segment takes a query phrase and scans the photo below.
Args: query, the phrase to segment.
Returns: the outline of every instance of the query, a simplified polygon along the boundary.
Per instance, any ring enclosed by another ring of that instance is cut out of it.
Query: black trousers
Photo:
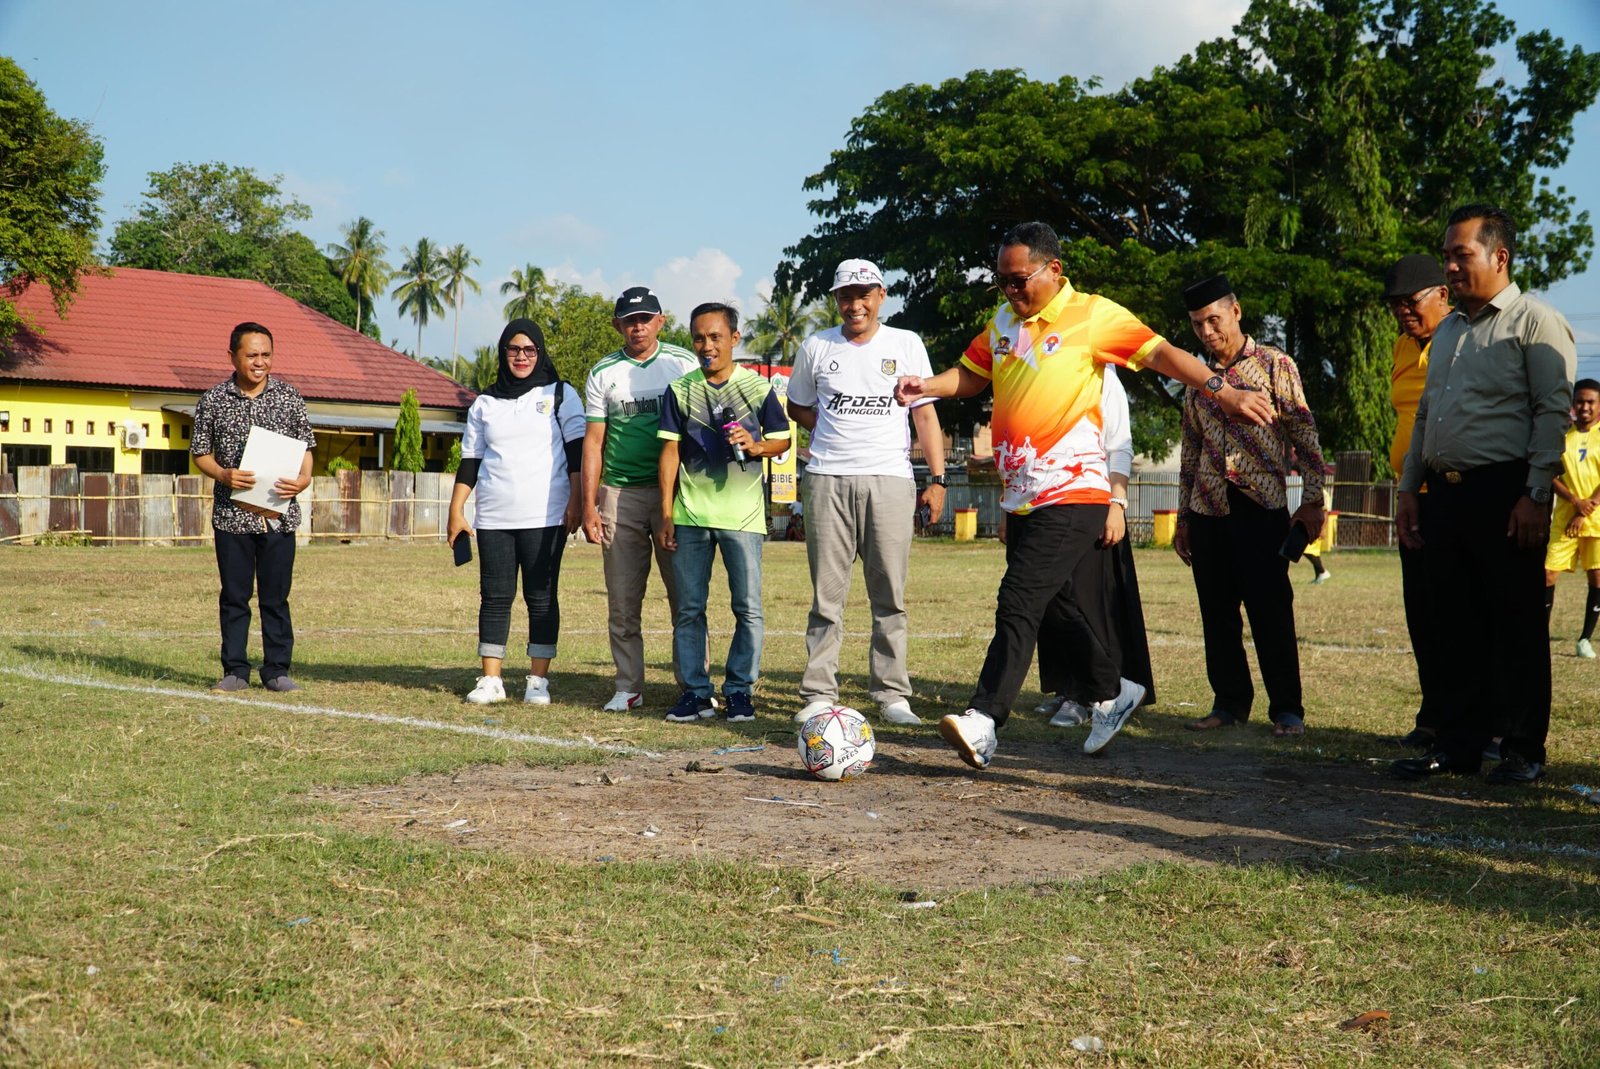
[[[1054,631],[1072,653],[1071,669],[1087,702],[1113,698],[1119,693],[1121,653],[1113,621],[1110,555],[1094,545],[1103,531],[1108,505],[1071,504],[1049,506],[1008,518],[1007,567],[998,592],[994,633],[969,707],[991,715],[997,726],[1003,725],[1032,664],[1041,625],[1048,614]]]
[[[1402,546],[1399,551],[1402,576],[1402,587],[1405,618],[1415,660],[1421,697],[1415,720],[1415,727],[1439,731],[1443,721],[1437,695],[1440,653],[1437,636],[1442,631],[1431,619],[1428,600],[1424,549],[1412,550]],[[1430,505],[1429,494],[1420,494],[1419,507],[1425,514]]]
[[[262,682],[288,674],[291,662],[294,642],[289,600],[296,546],[293,532],[279,530],[247,535],[214,530],[216,559],[221,583],[219,606],[221,637],[221,663],[224,674],[248,680],[251,670],[247,652],[251,620],[250,597],[256,592],[260,610],[263,645]]]
[[[1287,508],[1265,509],[1231,485],[1228,490],[1229,514],[1220,518],[1189,514],[1187,520],[1193,574],[1202,621],[1208,678],[1214,695],[1213,710],[1240,720],[1247,719],[1253,702],[1253,686],[1243,644],[1242,604],[1249,621],[1268,701],[1269,717],[1275,722],[1285,715],[1304,716],[1291,583],[1288,576],[1289,563],[1278,552],[1290,528]]]
[[[1447,622],[1458,652],[1436,682],[1441,721],[1438,745],[1457,767],[1477,769],[1484,744],[1497,732],[1503,732],[1502,754],[1516,753],[1533,762],[1544,763],[1551,702],[1551,671],[1548,622],[1544,607],[1543,565],[1545,546],[1522,550],[1506,534],[1509,516],[1525,489],[1527,465],[1520,461],[1473,468],[1457,484],[1431,473],[1428,479],[1429,506],[1422,514],[1423,555],[1431,617],[1436,626]]]
[[[480,565],[479,656],[504,658],[519,568],[529,621],[528,657],[554,658],[560,626],[560,612],[557,587],[567,533],[564,524],[540,528],[477,531]]]
[[[1097,547],[1096,552],[1110,556],[1111,600],[1114,607],[1113,622],[1121,653],[1120,676],[1144,685],[1146,692],[1143,705],[1156,702],[1155,689],[1133,551],[1129,540],[1125,538],[1114,547],[1107,549]],[[1085,703],[1084,693],[1076,678],[1077,661],[1068,636],[1058,633],[1056,620],[1047,613],[1038,636],[1038,660],[1041,690],[1047,694],[1058,694],[1080,703]]]

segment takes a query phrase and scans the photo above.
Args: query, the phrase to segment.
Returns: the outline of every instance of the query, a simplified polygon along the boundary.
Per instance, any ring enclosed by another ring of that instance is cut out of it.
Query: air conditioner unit
[[[142,449],[146,442],[148,435],[141,425],[130,421],[121,424],[121,435],[123,448],[131,450]]]

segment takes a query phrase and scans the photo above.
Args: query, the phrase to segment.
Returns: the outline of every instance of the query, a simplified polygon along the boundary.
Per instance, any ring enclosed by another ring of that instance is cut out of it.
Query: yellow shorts
[[[1600,537],[1568,537],[1563,535],[1552,537],[1549,542],[1544,566],[1546,571],[1556,572],[1581,570],[1586,572],[1600,570]]]

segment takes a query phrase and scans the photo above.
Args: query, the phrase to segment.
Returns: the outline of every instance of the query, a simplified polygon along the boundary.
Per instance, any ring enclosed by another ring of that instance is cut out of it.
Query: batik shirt
[[[296,388],[274,375],[269,375],[262,391],[252,399],[240,392],[233,376],[202,394],[197,404],[194,418],[190,451],[193,456],[211,455],[223,468],[238,468],[252,425],[304,441],[308,449],[315,448],[315,437],[308,420],[305,402]],[[267,529],[264,516],[233,504],[231,489],[219,482],[213,485],[212,523],[214,530],[237,534],[259,534]],[[291,500],[280,519],[283,530],[295,531],[302,517],[297,497]]]
[[[1075,292],[1065,279],[1061,290],[1040,313],[1022,321],[1007,303],[1002,305],[962,356],[960,364],[993,384],[992,430],[998,468],[1004,484],[1001,508],[1020,515],[1051,504],[1107,503],[1110,495],[1102,430],[1105,421],[1101,406],[1106,364],[1137,368],[1165,340],[1117,303],[1103,296]]]
[[[1246,337],[1241,355],[1225,370],[1215,368],[1233,388],[1266,392],[1273,406],[1274,422],[1263,427],[1230,419],[1216,400],[1192,386],[1187,392],[1182,419],[1179,524],[1186,522],[1187,513],[1216,517],[1228,515],[1228,486],[1236,487],[1264,509],[1277,509],[1286,507],[1286,477],[1297,460],[1303,479],[1303,501],[1323,502],[1324,462],[1313,417],[1305,401],[1301,379],[1294,361],[1284,352]]]

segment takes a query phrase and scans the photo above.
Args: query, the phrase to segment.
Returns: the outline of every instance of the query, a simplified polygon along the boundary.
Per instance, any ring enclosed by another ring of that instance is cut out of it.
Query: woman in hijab
[[[477,537],[480,566],[479,652],[483,673],[466,699],[479,705],[506,700],[501,674],[519,568],[529,617],[528,655],[531,663],[523,701],[535,704],[549,704],[548,669],[555,654],[560,621],[557,588],[561,559],[569,532],[576,529],[581,517],[579,479],[585,425],[581,400],[560,378],[549,356],[540,327],[529,319],[515,319],[505,327],[498,344],[499,364],[496,382],[475,400],[469,411],[449,513],[448,540],[453,547],[458,537]],[[476,491],[475,533],[465,518],[464,505]]]

